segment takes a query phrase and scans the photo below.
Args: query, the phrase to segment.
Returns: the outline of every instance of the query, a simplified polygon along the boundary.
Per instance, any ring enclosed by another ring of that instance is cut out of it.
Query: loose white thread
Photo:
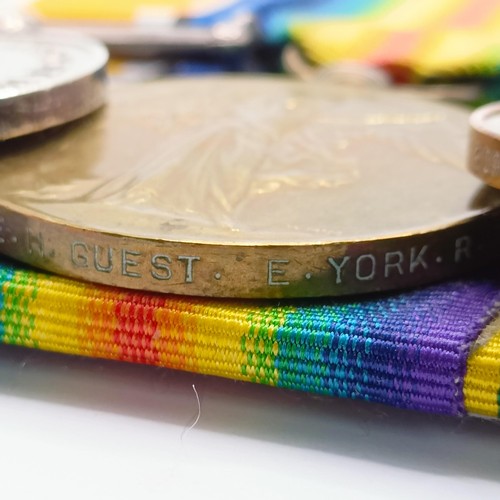
[[[191,430],[196,426],[200,419],[201,415],[201,406],[200,399],[198,393],[194,384],[193,383],[192,387],[196,397],[198,409],[198,413],[196,418],[192,425],[190,426],[188,430]]]
[[[184,435],[186,432],[191,430],[196,426],[200,419],[201,415],[201,404],[200,399],[198,393],[194,384],[192,384],[192,387],[195,394],[197,403],[198,411],[197,415],[194,421],[190,426],[185,428],[182,433],[181,435],[181,439],[182,441]]]

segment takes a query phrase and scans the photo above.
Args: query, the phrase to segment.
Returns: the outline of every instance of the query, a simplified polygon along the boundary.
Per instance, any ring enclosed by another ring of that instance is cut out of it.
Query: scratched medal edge
[[[92,71],[86,75],[80,75],[73,80],[60,83],[51,87],[4,99],[0,99],[0,112],[2,116],[0,123],[0,142],[49,129],[81,118],[99,109],[107,102],[107,90],[106,67],[108,61],[107,57],[101,60]],[[38,113],[26,114],[25,109],[36,110]],[[48,102],[57,103],[54,105],[47,106]],[[43,102],[44,106],[36,105]],[[78,99],[75,102],[75,94]]]
[[[500,208],[456,223],[426,232],[393,236],[376,239],[314,244],[263,245],[171,242],[159,239],[138,238],[91,230],[24,213],[0,206],[0,253],[50,272],[95,283],[139,290],[188,295],[234,298],[296,298],[349,295],[409,288],[452,277],[487,263],[499,253],[500,242],[491,229],[493,224],[500,224]]]
[[[0,103],[0,111],[3,117],[0,128],[0,141],[3,141],[39,132],[77,120],[100,109],[106,102],[107,98],[105,72],[105,67],[98,71],[77,81],[46,91],[28,94],[10,102]],[[57,108],[49,107],[35,115],[24,116],[16,111],[20,109],[34,109],[37,100],[52,101],[57,103]],[[77,92],[79,97],[79,106],[75,106],[73,97]]]

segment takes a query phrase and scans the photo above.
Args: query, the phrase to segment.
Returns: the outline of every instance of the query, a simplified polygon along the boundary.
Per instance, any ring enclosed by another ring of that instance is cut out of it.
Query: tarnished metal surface
[[[15,32],[0,31],[0,131],[0,141],[28,134],[56,126],[81,117],[96,110],[105,103],[105,67],[108,57],[107,50],[100,43],[88,38],[62,32],[32,28]]]
[[[111,104],[102,111],[78,123],[39,138],[33,137],[2,148],[0,163],[0,215],[3,219],[0,251],[48,270],[97,282],[133,288],[197,295],[248,297],[280,297],[338,295],[407,287],[455,275],[484,260],[489,251],[498,251],[494,244],[484,244],[490,238],[489,219],[498,215],[500,194],[484,187],[466,171],[467,111],[389,91],[316,85],[269,78],[178,79],[111,89]]]

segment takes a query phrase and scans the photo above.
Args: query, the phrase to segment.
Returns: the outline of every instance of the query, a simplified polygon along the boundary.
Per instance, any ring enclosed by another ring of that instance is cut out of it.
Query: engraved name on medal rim
[[[361,293],[410,287],[453,276],[484,261],[497,246],[489,240],[491,218],[498,217],[499,195],[481,189],[481,184],[466,173],[462,159],[467,129],[467,114],[458,108],[400,96],[392,92],[335,88],[267,78],[210,78],[199,80],[181,79],[114,89],[112,102],[105,112],[53,133],[50,142],[37,143],[29,138],[30,150],[20,158],[15,145],[0,156],[0,252],[54,272],[99,283],[162,292],[225,297],[305,297]]]

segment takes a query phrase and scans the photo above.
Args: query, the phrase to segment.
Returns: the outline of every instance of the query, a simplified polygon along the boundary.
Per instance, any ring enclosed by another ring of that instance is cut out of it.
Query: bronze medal
[[[352,294],[404,288],[455,276],[486,261],[499,248],[491,239],[490,220],[499,216],[500,194],[486,188],[465,170],[468,113],[460,108],[384,90],[337,87],[272,78],[220,78],[182,79],[112,88],[110,104],[100,112],[42,138],[35,136],[2,145],[0,160],[0,252],[49,271],[94,282],[130,288],[171,293],[225,297],[305,297]]]
[[[469,167],[471,172],[493,187],[500,188],[500,103],[492,103],[478,108],[470,117],[471,130],[469,154]]]

